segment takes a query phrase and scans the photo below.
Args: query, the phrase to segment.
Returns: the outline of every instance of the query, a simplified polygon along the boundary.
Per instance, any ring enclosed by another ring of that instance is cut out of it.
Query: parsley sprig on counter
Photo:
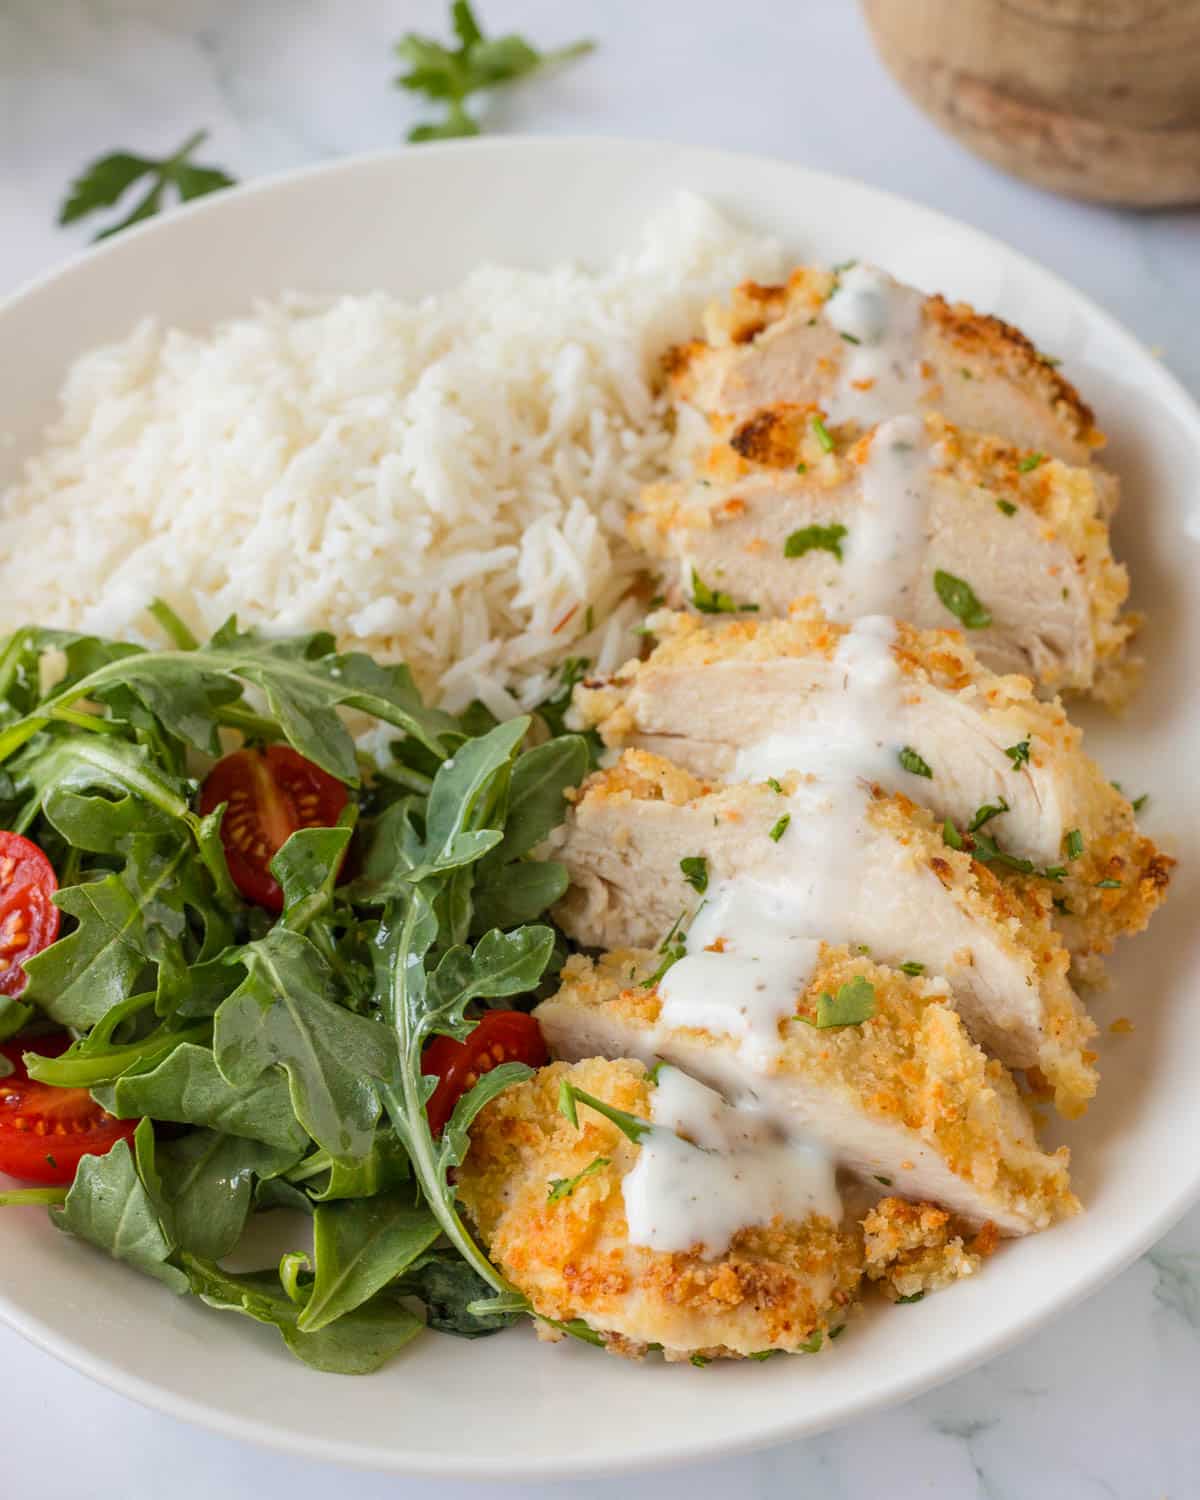
[[[319,1369],[357,1374],[380,1366],[427,1325],[473,1337],[505,1326],[523,1305],[460,1220],[449,1173],[463,1159],[470,1122],[491,1097],[530,1070],[510,1061],[482,1075],[435,1136],[425,1108],[438,1080],[421,1072],[422,1047],[433,1036],[464,1038],[490,1003],[529,1004],[562,948],[540,915],[565,887],[565,871],[530,854],[563,815],[563,791],[585,775],[589,751],[579,736],[561,735],[527,749],[528,717],[498,725],[471,712],[457,719],[424,705],[406,668],[339,651],[322,633],[278,639],[228,624],[202,646],[164,605],[154,612],[176,644],[161,651],[65,632],[27,628],[0,644],[0,826],[26,834],[48,854],[58,876],[62,935],[25,964],[28,983],[19,998],[0,998],[0,1036],[54,1022],[76,1037],[59,1057],[27,1057],[30,1076],[53,1086],[88,1089],[106,1110],[142,1123],[105,1156],[84,1156],[70,1187],[14,1191],[3,1202],[48,1204],[55,1224],[177,1290],[275,1327],[293,1353]],[[224,807],[204,818],[195,810],[197,757],[221,753],[232,730],[254,743],[282,742],[346,785],[351,795],[337,826],[299,828],[270,862],[284,899],[279,916],[242,901],[230,878],[219,831]],[[312,1217],[312,1246],[252,1275],[224,1269],[252,1214],[282,1206]],[[359,754],[342,712],[395,729],[389,760],[374,766]],[[53,659],[63,673],[49,692],[39,686]]]
[[[220,168],[193,163],[192,155],[207,138],[207,132],[201,129],[192,134],[174,153],[162,160],[125,151],[112,152],[91,162],[73,182],[59,213],[58,223],[64,226],[101,209],[115,207],[134,184],[147,183],[146,191],[122,218],[98,232],[94,237],[98,242],[158,213],[172,189],[183,203],[234,184],[236,180]]]
[[[523,38],[513,34],[492,38],[485,36],[468,0],[455,0],[451,7],[451,26],[458,45],[451,48],[430,37],[410,31],[396,46],[396,53],[409,69],[396,80],[397,85],[445,106],[444,118],[412,127],[407,138],[413,143],[478,135],[481,125],[466,109],[466,101],[473,95],[522,79],[545,68],[579,58],[594,48],[595,42],[584,40],[550,52],[540,52]]]

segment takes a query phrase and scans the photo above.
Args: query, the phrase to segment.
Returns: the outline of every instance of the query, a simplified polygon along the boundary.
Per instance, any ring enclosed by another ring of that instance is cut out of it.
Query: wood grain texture
[[[860,0],[880,58],[916,104],[964,145],[1003,169],[1049,189],[1076,197],[1145,207],[1200,202],[1200,0]]]

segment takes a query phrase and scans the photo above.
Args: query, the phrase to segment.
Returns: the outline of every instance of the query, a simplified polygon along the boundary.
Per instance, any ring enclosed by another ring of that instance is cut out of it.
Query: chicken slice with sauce
[[[958,425],[996,434],[1021,447],[1038,450],[1072,465],[1086,465],[1105,440],[1077,392],[1018,330],[1000,320],[903,285],[877,268],[858,264],[839,273],[798,267],[783,286],[742,285],[726,307],[714,304],[705,316],[707,342],[698,340],[670,351],[666,363],[670,391],[680,404],[680,436],[703,439],[703,417],[714,414],[748,415],[762,406],[783,402],[817,405],[835,422],[850,421],[865,429],[887,418],[920,410],[937,410]],[[1115,479],[1102,475],[1106,511],[1115,504]]]
[[[1064,1114],[1078,1114],[1096,1089],[1093,1057],[1084,1050],[1095,1029],[1068,982],[1069,954],[1050,925],[1038,894],[1003,883],[967,854],[948,847],[933,816],[903,796],[788,774],[770,783],[727,786],[705,782],[660,757],[629,749],[612,768],[585,780],[564,823],[547,839],[542,852],[563,862],[572,883],[555,914],[565,932],[583,945],[600,948],[653,947],[703,900],[732,923],[774,926],[784,935],[866,945],[874,957],[889,964],[914,963],[947,980],[970,1034],[1009,1066],[1042,1069]]]
[[[783,616],[798,598],[812,596],[832,619],[847,621],[869,614],[892,614],[921,627],[967,627],[973,650],[993,671],[1025,673],[1045,691],[1075,690],[1118,704],[1128,693],[1132,668],[1125,651],[1138,621],[1120,613],[1128,592],[1127,572],[1111,556],[1108,528],[1094,471],[1067,465],[951,425],[938,415],[894,417],[859,437],[852,428],[830,428],[809,407],[780,405],[761,409],[712,447],[693,477],[646,487],[628,521],[633,543],[678,569],[672,598],[704,612]]]
[[[660,1074],[657,1088],[639,1061],[592,1058],[571,1066],[558,1062],[505,1090],[485,1107],[471,1127],[471,1147],[457,1174],[457,1193],[493,1260],[545,1320],[542,1336],[559,1337],[554,1325],[581,1319],[614,1352],[637,1356],[660,1344],[667,1360],[817,1349],[824,1335],[843,1324],[862,1276],[863,1254],[859,1235],[842,1230],[831,1165],[814,1151],[793,1158],[758,1116],[744,1115],[692,1080]],[[604,1114],[579,1101],[576,1126],[558,1105],[563,1081],[654,1127],[636,1144]]]
[[[1079,1207],[1069,1187],[1066,1148],[1049,1155],[1038,1147],[1027,1109],[1006,1069],[972,1042],[946,998],[945,984],[906,975],[841,947],[821,945],[810,970],[800,969],[789,989],[765,1006],[736,944],[689,954],[656,980],[659,953],[635,950],[567,960],[560,990],[534,1012],[553,1056],[572,1060],[600,1055],[638,1058],[649,1066],[660,1058],[784,1129],[814,1136],[840,1166],[905,1198],[933,1200],[976,1229],[990,1223],[1005,1237],[1038,1231]],[[823,1008],[867,986],[868,1004],[850,1013],[866,1019],[833,1025]]]
[[[1036,892],[1083,971],[1121,935],[1142,931],[1166,892],[1173,862],[1137,831],[1134,809],[1082,749],[1082,737],[1057,702],[1038,701],[1025,677],[993,675],[981,666],[958,632],[918,629],[877,616],[841,626],[814,612],[777,620],[702,621],[693,615],[663,611],[650,621],[661,640],[646,660],[629,662],[607,681],[591,680],[575,688],[575,710],[584,727],[596,727],[610,748],[638,747],[665,756],[698,776],[739,783],[822,769],[833,757],[873,784],[902,793],[958,826],[967,848],[1007,880],[1022,879]]]

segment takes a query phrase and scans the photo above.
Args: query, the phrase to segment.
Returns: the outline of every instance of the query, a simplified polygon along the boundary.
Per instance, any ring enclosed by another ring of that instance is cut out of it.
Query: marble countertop
[[[484,115],[488,130],[648,136],[771,153],[862,179],[928,203],[1008,240],[1066,276],[1125,321],[1200,395],[1200,213],[1130,214],[1053,199],[999,175],[964,153],[913,110],[878,64],[850,0],[741,0],[734,6],[710,0],[478,0],[493,29],[521,31],[546,47],[591,35],[601,46],[583,63],[498,99]],[[389,45],[408,28],[441,31],[447,6],[436,0],[11,0],[0,9],[0,296],[85,245],[88,228],[56,229],[54,219],[67,182],[87,160],[117,147],[165,155],[201,125],[211,132],[201,157],[244,179],[402,141],[417,107],[388,83],[396,69]],[[1200,1208],[1134,1267],[1021,1347],[951,1386],[844,1430],[754,1456],[619,1482],[626,1500],[814,1495],[830,1500],[901,1494],[940,1500],[1159,1500],[1200,1494]],[[430,1484],[324,1469],[194,1431],[99,1388],[2,1330],[4,1473],[13,1493],[194,1497],[414,1497],[426,1495]],[[590,1500],[609,1488],[601,1482],[523,1487],[522,1493]],[[441,1500],[505,1493],[487,1485],[440,1483]]]

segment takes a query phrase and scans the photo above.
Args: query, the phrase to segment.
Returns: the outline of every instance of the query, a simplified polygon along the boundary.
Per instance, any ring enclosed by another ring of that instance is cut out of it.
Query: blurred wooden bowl
[[[1085,199],[1145,207],[1200,203],[1200,0],[860,0],[880,58],[915,103],[962,144],[999,167],[1047,189]]]

